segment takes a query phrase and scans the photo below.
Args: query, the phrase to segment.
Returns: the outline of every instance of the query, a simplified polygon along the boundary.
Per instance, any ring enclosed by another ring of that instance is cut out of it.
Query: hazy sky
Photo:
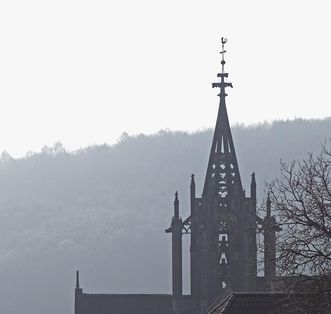
[[[91,144],[115,141],[124,130],[130,134],[155,132],[163,128],[186,130],[200,129],[214,125],[218,102],[216,90],[210,89],[220,68],[220,38],[225,35],[229,40],[227,47],[227,66],[234,89],[229,91],[228,108],[231,121],[248,124],[269,120],[299,117],[325,117],[331,115],[330,75],[331,71],[331,50],[330,35],[331,25],[329,1],[209,1],[175,0],[159,1],[155,0],[125,1],[24,0],[0,2],[0,151],[7,150],[12,156],[22,156],[28,151],[39,151],[43,145],[51,145],[56,141],[61,141],[67,148],[73,149]]]

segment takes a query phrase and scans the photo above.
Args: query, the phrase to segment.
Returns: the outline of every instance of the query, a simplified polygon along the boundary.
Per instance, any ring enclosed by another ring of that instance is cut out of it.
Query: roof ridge
[[[219,303],[215,302],[218,300],[215,300],[214,305],[212,305],[208,311],[208,313],[211,313],[219,307],[225,304],[228,304],[231,300],[233,297],[233,293],[230,292],[228,295],[226,295],[224,299]],[[221,311],[220,313],[222,313]]]
[[[234,300],[236,296],[233,292],[230,296],[230,297],[227,304],[226,305],[220,312],[220,313],[224,313],[224,310],[231,309],[231,305],[232,305]],[[228,305],[228,309],[227,307]]]
[[[260,291],[253,291],[249,292],[232,292],[232,294],[237,295],[271,295],[284,294],[288,294],[287,292],[277,291],[264,291],[266,292]]]

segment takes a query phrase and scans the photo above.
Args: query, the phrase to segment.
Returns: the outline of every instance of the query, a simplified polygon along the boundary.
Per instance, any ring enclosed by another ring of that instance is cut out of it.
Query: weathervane
[[[224,67],[225,63],[224,56],[226,52],[226,49],[225,51],[224,47],[227,42],[227,38],[223,37],[221,39],[222,47],[222,51],[220,53],[222,56],[222,62],[221,60],[222,68],[222,73],[224,73]]]
[[[217,74],[218,75],[216,76],[221,78],[221,82],[217,83],[212,83],[212,88],[220,88],[220,92],[217,96],[224,97],[228,95],[225,92],[225,88],[227,87],[231,87],[232,89],[232,83],[229,83],[225,82],[225,78],[227,78],[229,74],[224,72],[225,60],[224,56],[226,52],[225,47],[226,42],[227,44],[227,39],[224,37],[222,37],[221,39],[222,47],[222,51],[219,53],[222,55],[222,59],[221,63],[222,67],[222,72]]]

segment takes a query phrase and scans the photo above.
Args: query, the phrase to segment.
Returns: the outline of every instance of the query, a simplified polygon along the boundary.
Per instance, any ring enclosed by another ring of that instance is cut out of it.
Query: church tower
[[[228,82],[228,75],[225,71],[225,49],[226,39],[222,37],[221,66],[221,73],[216,74],[220,81],[211,85],[219,90],[219,107],[203,190],[201,197],[196,197],[196,188],[194,175],[192,175],[190,188],[191,194],[191,216],[182,222],[182,234],[189,233],[191,237],[190,255],[191,279],[191,295],[200,302],[202,312],[226,287],[236,291],[255,291],[256,287],[257,264],[256,233],[256,190],[255,173],[252,174],[250,196],[246,197],[242,184],[233,140],[226,107],[227,88],[232,88],[232,83]],[[166,232],[175,232],[174,228],[170,227]],[[181,242],[181,236],[172,236]],[[180,261],[173,261],[173,265],[178,265]],[[176,253],[173,257],[177,257],[182,255]],[[176,247],[181,247],[181,244],[175,244]]]

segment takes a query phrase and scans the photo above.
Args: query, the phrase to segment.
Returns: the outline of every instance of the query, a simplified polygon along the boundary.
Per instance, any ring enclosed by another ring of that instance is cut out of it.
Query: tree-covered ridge
[[[0,295],[1,312],[9,314],[23,312],[30,314],[72,313],[74,272],[78,267],[81,271],[83,288],[91,292],[135,292],[170,293],[170,240],[164,232],[171,219],[173,195],[177,189],[180,194],[180,208],[182,217],[188,215],[189,182],[191,173],[196,173],[197,193],[201,192],[212,138],[212,129],[193,133],[162,131],[154,135],[123,136],[115,145],[97,145],[69,153],[59,144],[44,148],[41,153],[31,153],[24,158],[13,159],[7,153],[2,154],[0,172]],[[309,152],[318,152],[322,143],[331,136],[331,118],[321,120],[309,120],[279,121],[247,127],[235,125],[232,130],[243,184],[248,191],[251,171],[257,173],[258,193],[261,200],[265,181],[278,176],[280,160],[300,159]]]

